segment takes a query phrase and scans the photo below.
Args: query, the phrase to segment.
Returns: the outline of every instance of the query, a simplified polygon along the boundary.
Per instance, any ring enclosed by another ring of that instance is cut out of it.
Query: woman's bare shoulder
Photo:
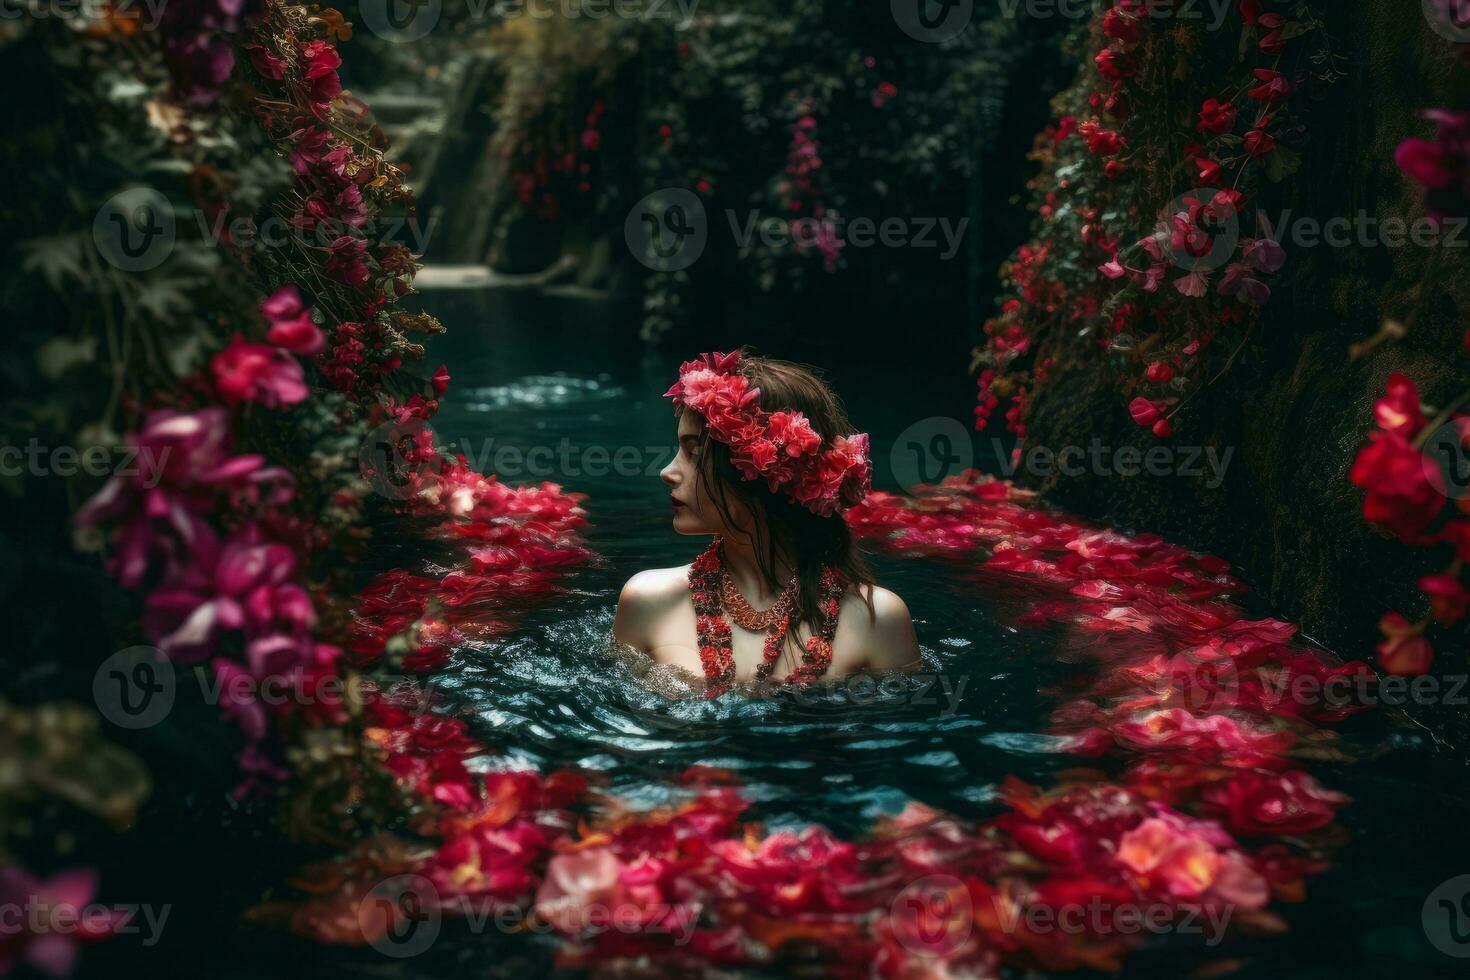
[[[613,627],[614,636],[617,641],[644,649],[649,649],[656,622],[686,598],[688,593],[688,565],[678,567],[651,569],[638,572],[627,580],[620,591]]]
[[[642,570],[636,573],[625,582],[619,595],[619,603],[628,602],[657,605],[681,598],[688,590],[688,576],[690,565]]]
[[[921,666],[921,659],[911,614],[905,601],[892,591],[877,585],[866,585],[861,589],[849,589],[843,600],[839,615],[839,629],[847,627],[858,657],[869,670],[915,670]],[[871,615],[866,598],[871,604]]]

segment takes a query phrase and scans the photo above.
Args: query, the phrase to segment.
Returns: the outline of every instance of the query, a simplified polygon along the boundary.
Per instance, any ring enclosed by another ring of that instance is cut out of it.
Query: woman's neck
[[[775,567],[778,586],[773,591],[761,572],[752,543],[748,541],[738,541],[727,535],[723,537],[724,566],[735,586],[746,599],[758,606],[765,606],[774,601],[781,587],[793,572],[793,568],[778,552],[775,559]]]

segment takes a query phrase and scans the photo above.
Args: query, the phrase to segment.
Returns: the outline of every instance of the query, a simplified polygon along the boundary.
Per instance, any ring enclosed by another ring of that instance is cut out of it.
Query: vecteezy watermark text
[[[1214,31],[1221,27],[1239,0],[1139,0],[1131,9],[1134,16],[1156,20],[1165,20],[1192,23],[1201,23],[1205,30]],[[1101,16],[1116,6],[1114,0],[996,0],[1001,14],[1006,19],[1026,18],[1036,20],[1057,19],[1080,20]]]
[[[169,0],[0,0],[0,20],[16,20],[27,17],[38,20],[50,19],[91,23],[105,19],[134,22],[139,30],[150,31],[158,27]]]
[[[177,209],[162,193],[148,187],[132,187],[115,194],[99,208],[93,222],[93,239],[99,253],[112,265],[127,272],[143,272],[157,267],[169,258],[181,238],[181,229],[192,225],[199,241],[243,250],[280,248],[293,243],[303,249],[338,249],[357,242],[376,248],[401,245],[417,256],[426,252],[438,220],[436,215],[421,223],[416,215],[361,215],[359,220],[326,215],[320,217],[304,212],[288,218],[272,214],[264,217]]]
[[[1234,447],[1159,444],[1143,449],[1133,446],[1106,447],[1099,437],[1093,437],[1086,446],[1076,444],[1057,447],[1022,444],[1016,452],[1006,452],[1002,440],[990,437],[988,449],[1001,476],[1012,478],[1018,471],[1037,478],[1094,476],[1131,478],[1142,476],[1199,479],[1208,490],[1221,486],[1234,453]],[[889,456],[892,474],[902,487],[936,483],[973,467],[977,459],[976,440],[970,428],[955,418],[938,416],[912,423],[895,439]]]
[[[933,250],[941,260],[948,261],[957,254],[970,219],[938,216],[846,216],[832,212],[822,216],[777,216],[754,210],[742,212],[727,208],[723,216],[732,240],[743,251],[757,244],[773,249],[789,248],[835,256],[847,249],[874,248]],[[662,188],[645,196],[630,209],[624,224],[625,240],[633,257],[654,271],[670,272],[688,268],[704,253],[711,232],[710,221],[700,197],[685,188]]]
[[[420,874],[400,874],[384,880],[368,892],[358,904],[358,923],[368,944],[385,956],[401,959],[425,952],[438,939],[445,918],[457,918],[473,935],[493,930],[508,934],[585,934],[612,931],[628,933],[669,935],[674,946],[688,944],[698,919],[689,908],[668,904],[568,896],[565,900],[537,904],[528,911],[516,903],[469,895],[443,896],[433,882]]]
[[[113,475],[128,477],[140,476],[142,487],[150,489],[158,485],[169,456],[170,447],[164,446],[156,449],[144,446],[108,446],[96,445],[78,448],[70,445],[49,446],[32,437],[23,445],[0,445],[0,476],[53,476],[69,477],[81,474],[98,477]]]
[[[726,209],[725,214],[733,238],[743,250],[758,238],[761,244],[771,248],[789,247],[816,248],[821,242],[829,242],[839,249],[849,247],[864,248],[876,245],[888,248],[940,249],[939,258],[948,261],[957,253],[969,219],[964,217],[954,221],[946,217],[925,217],[905,218],[893,216],[877,219],[866,217],[845,218],[840,215],[791,219],[762,214],[758,211],[747,212],[742,217],[737,211]]]
[[[172,908],[170,904],[155,906],[144,903],[121,903],[113,904],[89,903],[82,905],[51,900],[40,894],[29,896],[22,902],[11,901],[0,903],[0,937],[27,934],[38,939],[47,936],[68,936],[83,932],[89,934],[142,935],[141,944],[147,948],[157,944]]]

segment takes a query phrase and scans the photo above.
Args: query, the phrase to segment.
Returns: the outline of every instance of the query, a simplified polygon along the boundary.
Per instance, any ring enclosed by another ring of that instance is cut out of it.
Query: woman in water
[[[809,370],[787,361],[734,354],[707,354],[682,366],[679,379],[668,392],[678,417],[678,453],[659,475],[670,490],[675,532],[714,538],[690,565],[638,572],[621,589],[613,630],[615,641],[649,655],[654,662],[702,676],[709,694],[716,694],[739,682],[803,682],[852,674],[918,670],[921,663],[910,611],[896,594],[877,586],[839,510],[860,501],[871,483],[867,435],[854,434],[833,391]]]

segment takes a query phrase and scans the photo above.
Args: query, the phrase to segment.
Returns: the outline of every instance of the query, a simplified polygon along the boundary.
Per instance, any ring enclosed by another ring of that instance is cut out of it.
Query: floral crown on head
[[[760,392],[739,370],[740,352],[706,354],[682,364],[678,380],[666,393],[677,409],[690,408],[704,417],[710,435],[730,448],[732,462],[745,480],[764,479],[773,492],[779,489],[821,517],[863,500],[871,486],[868,434],[862,433],[836,437],[829,448],[823,451],[821,438],[801,411],[766,412],[757,405]]]

